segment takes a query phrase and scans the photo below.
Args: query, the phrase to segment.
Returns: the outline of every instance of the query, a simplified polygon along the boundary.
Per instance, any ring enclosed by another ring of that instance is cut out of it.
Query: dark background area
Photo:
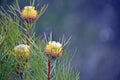
[[[48,32],[53,32],[53,39],[56,40],[64,34],[68,37],[72,35],[71,44],[70,46],[71,54],[75,48],[78,48],[78,51],[72,63],[72,66],[80,71],[80,80],[120,80],[120,0],[36,0],[36,3],[40,2],[41,4],[48,3],[48,7],[45,13],[39,20],[37,24],[36,31],[36,37],[44,33],[42,32],[50,33]],[[0,0],[0,4],[7,9],[8,8],[5,7],[7,3],[9,5],[15,2],[13,1],[15,0]],[[25,5],[27,1],[28,0],[20,0],[20,3],[21,7]]]

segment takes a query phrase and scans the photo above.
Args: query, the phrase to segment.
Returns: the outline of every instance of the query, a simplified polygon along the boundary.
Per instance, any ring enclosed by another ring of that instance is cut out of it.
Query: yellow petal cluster
[[[14,49],[14,50],[16,54],[16,55],[24,57],[28,57],[29,55],[29,49],[30,47],[29,46],[24,44],[19,44],[21,45],[17,45]]]
[[[31,6],[25,6],[21,13],[21,17],[24,19],[36,19],[38,15],[37,10],[35,10],[35,7]]]
[[[49,41],[45,48],[45,53],[48,54],[52,55],[54,57],[58,57],[62,56],[62,44],[61,44],[58,42],[54,41],[50,41],[50,43]]]

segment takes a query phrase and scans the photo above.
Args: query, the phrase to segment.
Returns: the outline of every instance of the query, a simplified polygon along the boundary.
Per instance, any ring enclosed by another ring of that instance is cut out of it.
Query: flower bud
[[[54,57],[58,57],[62,56],[62,44],[61,44],[58,42],[54,41],[50,41],[50,43],[49,41],[45,48],[45,53],[48,54],[52,55]]]
[[[36,19],[38,15],[37,10],[35,10],[35,7],[31,6],[25,6],[21,13],[21,17],[24,19]]]
[[[15,53],[17,53],[18,56],[27,57],[29,56],[29,49],[30,47],[29,46],[24,44],[19,44],[21,45],[17,45],[14,49]]]

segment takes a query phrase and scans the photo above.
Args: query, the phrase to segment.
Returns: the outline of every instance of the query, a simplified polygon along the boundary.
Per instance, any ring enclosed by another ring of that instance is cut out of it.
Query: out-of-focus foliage
[[[20,18],[20,14],[21,10],[19,4],[20,3],[16,0],[16,3],[12,5],[8,6],[8,10],[3,10],[5,9],[1,8],[0,15],[0,80],[20,80],[21,78],[21,74],[24,78],[24,80],[47,80],[47,62],[48,58],[44,53],[44,48],[46,44],[44,40],[41,38],[35,37],[35,34],[34,29],[36,25],[37,19],[31,24],[31,32],[29,42],[30,40],[30,54],[28,59],[25,64],[22,74],[17,73],[16,69],[21,69],[20,64],[18,64],[20,61],[21,60],[14,55],[12,54],[15,54],[14,49],[15,46],[19,44],[26,44],[26,34],[25,36],[26,29],[24,26],[24,21]],[[71,67],[71,59],[74,55],[70,53],[68,53],[66,47],[63,52],[63,56],[54,61],[54,58],[52,66],[54,65],[51,75],[52,80],[78,80],[79,78],[79,72]],[[41,7],[41,10],[39,10],[39,14],[38,18],[43,14],[47,6],[46,4],[45,6]],[[64,44],[64,39],[62,39],[62,40]],[[34,3],[35,0],[33,0]],[[67,41],[66,43],[68,43]],[[20,68],[17,68],[18,67]]]

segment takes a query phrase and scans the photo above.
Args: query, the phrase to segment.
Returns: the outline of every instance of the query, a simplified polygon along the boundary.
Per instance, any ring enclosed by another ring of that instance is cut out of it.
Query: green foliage
[[[20,61],[14,54],[14,47],[19,44],[25,44],[26,42],[26,37],[27,37],[25,33],[26,32],[25,23],[20,17],[20,13],[21,11],[18,3],[16,0],[16,4],[15,4],[8,6],[9,10],[7,11],[6,12],[3,8],[0,12],[0,80],[11,80],[10,78],[14,78],[12,80],[21,80],[20,73],[19,75],[16,71],[17,66]],[[44,48],[47,42],[47,40],[44,40],[44,39],[35,37],[35,33],[33,27],[34,29],[36,25],[35,25],[37,21],[44,12],[47,7],[47,5],[44,5],[41,9],[39,13],[39,15],[37,19],[31,23],[31,26],[32,28],[29,41],[30,41],[30,54],[27,61],[25,63],[23,70],[24,76],[24,80],[47,80],[47,71],[48,66],[47,64],[48,58],[49,57],[44,54]],[[71,67],[71,61],[72,61],[71,57],[75,56],[70,53],[68,53],[68,50],[64,49],[63,54],[64,55],[60,58],[56,58],[58,59],[52,58],[51,64],[52,63],[51,69],[52,67],[51,74],[51,80],[78,80],[79,78],[79,72]],[[65,41],[62,37],[61,41],[64,45],[62,46],[64,46],[69,43],[69,39]],[[50,37],[49,39],[51,40],[52,36],[50,33]],[[49,37],[47,37],[45,34],[45,39]],[[33,3],[34,5],[34,0],[33,1],[32,5]],[[18,65],[23,65],[21,64],[20,64]]]
[[[79,78],[79,72],[76,70],[72,69],[71,64],[71,63],[73,56],[72,54],[65,51],[64,50],[63,57],[62,55],[61,60],[60,58],[57,62],[57,64],[55,64],[54,73],[55,76],[53,76],[53,80],[78,80]],[[75,54],[75,53],[74,52],[74,54]]]

